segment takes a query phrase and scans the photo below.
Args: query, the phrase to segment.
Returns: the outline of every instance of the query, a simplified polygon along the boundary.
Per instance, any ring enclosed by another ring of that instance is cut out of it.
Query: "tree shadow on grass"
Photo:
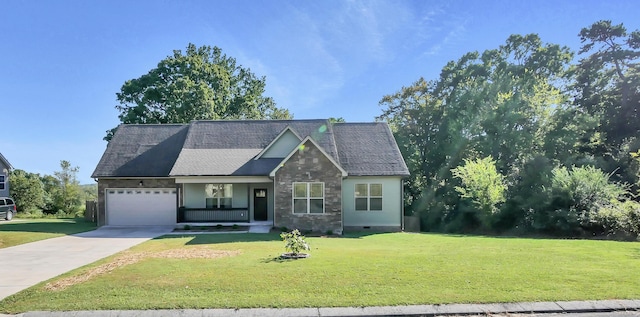
[[[298,259],[289,259],[283,258],[279,256],[275,256],[277,257],[268,257],[264,258],[259,262],[264,263],[283,263],[295,261]]]
[[[183,232],[177,235],[173,234],[169,235],[165,235],[155,238],[154,240],[168,239],[183,238],[188,237],[193,238],[185,245],[213,244],[226,243],[256,242],[267,241],[281,241],[280,232],[262,233],[227,233],[205,234],[191,234],[187,232]],[[380,232],[361,232],[357,233],[347,233],[341,236],[331,236],[317,235],[311,234],[305,236],[309,238],[348,239],[359,239],[368,236],[378,234],[383,234]]]
[[[184,233],[186,234],[174,235],[166,235],[155,238],[154,240],[172,239],[179,238],[191,238],[191,240],[185,244],[188,245],[217,244],[228,243],[258,242],[267,241],[282,241],[278,234],[265,234],[243,233],[215,234],[192,234]]]
[[[0,232],[30,232],[47,233],[68,234],[72,234],[97,229],[96,225],[93,223],[84,221],[83,219],[64,219],[63,221],[49,222],[14,221],[10,223],[3,223],[0,227]]]

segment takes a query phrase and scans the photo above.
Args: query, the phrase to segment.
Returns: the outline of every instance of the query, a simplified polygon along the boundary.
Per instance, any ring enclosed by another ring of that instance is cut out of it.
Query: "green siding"
[[[402,208],[402,181],[400,177],[349,177],[343,180],[342,189],[342,203],[344,219],[344,226],[401,226]],[[364,183],[377,184],[382,184],[383,196],[383,207],[381,211],[355,211],[355,185]]]
[[[264,158],[285,158],[301,141],[295,134],[290,131],[287,131],[279,137],[268,149],[262,156]]]

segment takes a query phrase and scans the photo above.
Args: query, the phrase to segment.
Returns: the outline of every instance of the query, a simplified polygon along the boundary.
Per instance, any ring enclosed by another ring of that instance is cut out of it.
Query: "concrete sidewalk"
[[[43,240],[1,249],[0,256],[3,272],[0,278],[0,300],[8,296],[46,280],[127,249],[133,246],[171,231],[171,227],[102,227],[97,230],[66,236]]]
[[[206,309],[158,310],[136,311],[131,310],[115,311],[85,311],[63,312],[31,312],[15,315],[0,315],[1,316],[40,317],[60,317],[64,316],[85,317],[150,317],[155,316],[182,317],[203,317],[207,316],[220,317],[274,317],[278,316],[293,317],[319,317],[334,316],[338,317],[353,316],[448,316],[471,315],[506,314],[539,314],[572,313],[613,312],[629,311],[640,312],[640,300],[604,300],[602,301],[577,301],[543,302],[506,303],[496,304],[460,304],[368,307],[305,308],[287,308],[281,309],[267,308],[245,309]]]

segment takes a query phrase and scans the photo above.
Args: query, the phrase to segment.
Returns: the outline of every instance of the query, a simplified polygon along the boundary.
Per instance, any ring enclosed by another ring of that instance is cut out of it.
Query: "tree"
[[[72,167],[70,162],[63,159],[60,163],[61,170],[54,172],[55,178],[57,179],[59,187],[59,191],[53,200],[57,211],[61,211],[68,214],[75,214],[81,210],[81,203],[82,191],[77,180],[77,176],[76,175],[79,169],[78,167]]]
[[[439,79],[430,81],[422,79],[394,94],[383,97],[380,104],[386,108],[379,119],[388,120],[412,175],[406,185],[407,202],[414,211],[422,211],[436,214],[434,219],[443,220],[460,200],[454,193],[451,169],[462,164],[464,159],[490,156],[494,158],[498,172],[511,178],[516,174],[519,167],[529,158],[543,152],[551,118],[558,106],[567,102],[567,97],[561,92],[572,55],[568,48],[553,44],[544,44],[536,34],[526,36],[512,35],[499,48],[481,53],[469,52],[456,61],[449,62],[442,70]]]
[[[45,193],[43,185],[38,174],[29,173],[19,169],[11,171],[10,177],[11,181],[10,194],[15,200],[16,205],[19,211],[28,213],[39,210],[44,207],[44,199]]]
[[[617,181],[636,184],[639,165],[630,158],[628,153],[640,149],[640,78],[640,31],[627,32],[623,24],[614,25],[610,20],[601,20],[582,30],[579,35],[583,45],[580,52],[583,56],[575,67],[574,100],[577,108],[597,119],[597,124],[590,134],[597,137],[585,148],[595,159],[595,163]]]
[[[490,228],[492,217],[499,210],[497,206],[505,201],[506,186],[504,176],[497,171],[494,160],[489,156],[483,159],[465,160],[463,165],[457,167],[452,170],[453,176],[460,179],[462,186],[456,186],[455,190],[460,194],[462,198],[469,201],[475,207],[477,219],[486,227]]]
[[[640,45],[640,31],[634,31],[629,34],[623,24],[614,25],[608,20],[601,20],[582,30],[579,35],[583,45],[580,50],[580,54],[590,53],[591,54],[581,59],[576,69],[576,82],[575,87],[577,94],[576,102],[591,113],[600,114],[608,143],[614,146],[620,145],[627,138],[637,136],[640,129],[640,114],[637,110],[640,106]]]
[[[59,180],[55,177],[50,175],[43,175],[40,179],[44,189],[44,193],[43,200],[44,200],[43,211],[46,213],[57,213],[57,208],[55,203],[55,199],[59,194],[60,190],[60,184]]]
[[[193,120],[250,119],[290,119],[291,116],[287,109],[277,108],[272,98],[263,96],[265,88],[265,77],[258,78],[247,68],[237,65],[236,60],[222,53],[221,48],[206,46],[198,47],[190,43],[184,53],[180,50],[174,50],[172,55],[159,62],[156,68],[136,79],[126,81],[117,95],[118,104],[115,108],[120,112],[119,118],[122,123],[187,123]],[[110,140],[116,128],[107,132],[106,141]]]

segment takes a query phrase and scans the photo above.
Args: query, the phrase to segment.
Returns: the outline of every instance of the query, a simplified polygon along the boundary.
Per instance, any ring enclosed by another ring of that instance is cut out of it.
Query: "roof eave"
[[[9,169],[9,170],[13,169],[13,167],[7,159],[0,153],[0,159]]]

